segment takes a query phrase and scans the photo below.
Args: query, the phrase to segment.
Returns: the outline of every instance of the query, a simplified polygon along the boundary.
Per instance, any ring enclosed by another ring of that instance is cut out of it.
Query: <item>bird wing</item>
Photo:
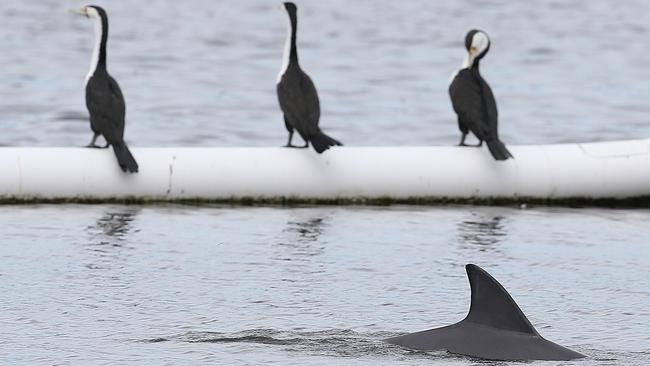
[[[281,81],[277,86],[277,90],[280,106],[288,122],[304,137],[308,138],[318,133],[319,129],[318,126],[320,115],[320,108],[319,101],[316,89],[312,81],[306,73],[298,70],[300,72],[285,73]]]
[[[488,122],[484,116],[483,98],[481,91],[481,86],[469,69],[463,69],[456,75],[449,88],[449,92],[453,107],[459,118],[459,120],[481,140],[486,140],[490,134]]]
[[[481,87],[483,94],[483,100],[485,107],[487,115],[488,126],[491,137],[498,139],[498,113],[495,98],[490,87],[486,81],[481,77],[480,78]]]
[[[90,115],[92,125],[95,130],[103,135],[109,143],[122,141],[125,121],[125,105],[123,96],[119,86],[115,80],[109,76],[105,78],[100,77],[95,79],[94,75],[89,81],[86,91],[86,102]]]

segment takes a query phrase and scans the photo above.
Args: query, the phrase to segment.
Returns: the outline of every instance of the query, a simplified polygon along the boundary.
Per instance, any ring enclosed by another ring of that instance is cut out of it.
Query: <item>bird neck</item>
[[[278,75],[277,82],[279,83],[282,77],[287,70],[290,64],[298,65],[298,59],[296,42],[297,34],[297,21],[295,17],[289,16],[289,22],[287,32],[287,37],[285,41],[281,71]]]
[[[289,49],[289,63],[297,64],[298,60],[296,40],[297,36],[297,18],[292,17],[290,21],[290,30],[288,36],[287,42],[290,44]]]
[[[474,70],[478,73],[479,69],[480,58],[476,57],[472,57],[468,52],[468,54],[464,60],[461,69],[467,69]]]
[[[106,46],[108,34],[108,25],[107,20],[102,17],[99,18],[94,18],[93,21],[95,37],[95,42],[90,65],[89,71],[86,78],[86,83],[98,71],[106,71]]]

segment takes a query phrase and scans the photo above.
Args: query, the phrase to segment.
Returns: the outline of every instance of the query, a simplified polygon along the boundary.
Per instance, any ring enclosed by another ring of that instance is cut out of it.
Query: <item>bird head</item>
[[[473,65],[475,61],[482,59],[488,51],[490,47],[490,40],[487,34],[480,30],[473,29],[468,32],[465,39],[465,46],[468,53],[469,65]]]

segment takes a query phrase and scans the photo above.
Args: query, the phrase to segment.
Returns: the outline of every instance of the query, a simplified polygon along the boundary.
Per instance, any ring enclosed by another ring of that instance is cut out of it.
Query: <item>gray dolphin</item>
[[[586,356],[544,339],[535,329],[503,286],[484,270],[476,265],[468,264],[466,269],[471,289],[471,303],[469,313],[461,322],[448,326],[404,335],[385,340],[393,344],[416,350],[446,350],[452,353],[492,360],[570,360]]]

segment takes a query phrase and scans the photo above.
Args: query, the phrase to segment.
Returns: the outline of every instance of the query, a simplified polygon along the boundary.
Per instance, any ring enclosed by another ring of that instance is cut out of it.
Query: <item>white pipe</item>
[[[0,152],[0,199],[9,200],[123,199],[127,198],[161,200],[191,199],[208,200],[225,200],[243,198],[276,199],[280,198],[307,199],[453,199],[565,199],[576,198],[599,199],[619,199],[650,195],[650,139],[615,142],[529,146],[507,146],[516,159],[503,162],[494,161],[486,148],[458,147],[336,147],[319,156],[312,149],[264,148],[132,148],[141,170],[136,174],[126,174],[119,169],[111,149],[1,147]]]

